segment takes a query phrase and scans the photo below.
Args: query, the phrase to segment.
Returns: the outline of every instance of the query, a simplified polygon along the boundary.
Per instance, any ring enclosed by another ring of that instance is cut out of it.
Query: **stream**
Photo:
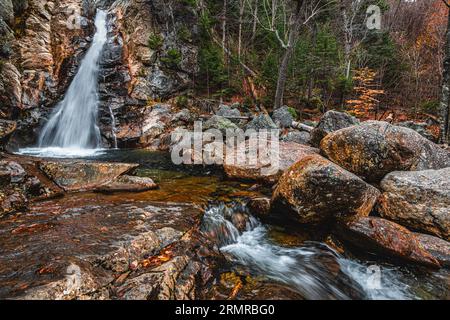
[[[247,199],[270,191],[253,189],[251,184],[237,181],[227,181],[220,170],[212,168],[177,166],[172,165],[169,154],[139,150],[108,150],[86,158],[104,161],[139,163],[136,175],[150,177],[160,185],[160,189],[141,193],[122,193],[110,195],[94,193],[81,193],[69,194],[62,198],[35,203],[28,213],[11,215],[0,220],[0,297],[7,298],[19,296],[29,288],[48,283],[61,277],[60,270],[75,258],[82,259],[103,254],[120,241],[148,229],[165,227],[168,222],[175,229],[186,230],[200,220],[199,231],[213,243],[214,250],[224,258],[224,262],[213,267],[216,279],[211,287],[206,288],[206,299],[229,298],[230,286],[239,289],[231,295],[233,299],[445,299],[449,297],[449,272],[445,269],[435,272],[412,266],[394,266],[375,257],[346,249],[341,251],[329,243],[326,239],[264,223],[249,214],[245,204]],[[142,213],[150,211],[157,212],[146,219]]]

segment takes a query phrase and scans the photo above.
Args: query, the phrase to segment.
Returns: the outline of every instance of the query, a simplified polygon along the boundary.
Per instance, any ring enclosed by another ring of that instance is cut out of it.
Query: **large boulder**
[[[306,145],[310,143],[311,136],[309,132],[296,130],[292,130],[282,135],[280,139],[285,142],[293,142]]]
[[[383,193],[380,199],[379,211],[382,216],[386,218],[397,222],[408,227],[427,232],[448,240],[450,239],[450,168],[436,170],[430,170],[411,172],[393,172],[389,174],[382,180],[381,185]]]
[[[234,130],[238,129],[238,126],[230,120],[224,117],[218,115],[214,115],[203,124],[203,130],[207,130],[212,129],[220,130],[223,134],[225,134],[227,130]]]
[[[393,171],[412,171],[444,168],[450,166],[450,153],[423,137],[413,130],[406,128],[392,125],[386,122],[374,121],[367,121],[360,125],[342,129],[328,135],[322,140],[320,148],[332,161],[370,182],[378,182],[387,174]]]
[[[294,118],[290,110],[291,110],[288,106],[284,106],[280,108],[273,111],[273,113],[272,118],[275,124],[281,128],[287,128],[291,127],[292,124],[295,119]]]
[[[283,174],[274,193],[272,200],[272,211],[277,214],[287,214],[301,223],[309,223],[316,224],[337,218],[357,215],[362,216],[369,215],[380,193],[377,189],[365,182],[360,178],[318,155],[311,155],[296,163]]]
[[[216,113],[216,115],[227,118],[231,118],[229,119],[238,124],[239,120],[238,118],[241,117],[241,113],[238,109],[231,107],[227,105],[220,105]],[[237,118],[238,119],[233,119],[233,118]]]
[[[404,121],[406,122],[402,122],[396,123],[396,125],[403,127],[409,128],[417,132],[424,137],[434,142],[435,142],[436,138],[428,129],[428,124],[424,122],[419,122],[419,123],[412,121]]]
[[[427,234],[415,233],[414,234],[422,247],[433,255],[434,258],[439,261],[440,264],[444,267],[450,267],[450,243],[442,239]]]
[[[315,128],[311,131],[311,145],[318,147],[322,139],[327,135],[332,132],[355,125],[359,125],[359,120],[356,118],[346,113],[345,113],[332,110],[327,112],[321,117],[320,121]]]
[[[269,115],[262,113],[253,118],[246,126],[246,130],[257,130],[255,131],[264,130],[271,130],[278,129],[277,125],[272,120]]]
[[[305,157],[310,155],[317,154],[319,150],[311,147],[292,142],[280,142],[278,152],[272,156],[279,158],[278,159],[278,165],[275,163],[268,163],[267,159],[262,159],[260,155],[257,159],[250,159],[254,154],[248,152],[248,148],[246,149],[247,161],[245,164],[233,163],[235,164],[224,164],[224,169],[228,178],[262,182],[270,184],[276,183],[283,173],[285,171],[291,166]],[[276,152],[276,149],[271,151]]]
[[[139,166],[135,164],[117,163],[109,163],[85,161],[75,161],[67,160],[65,161],[43,161],[39,164],[39,168],[52,180],[60,187],[67,191],[76,191],[93,190],[101,187],[106,184],[110,183],[120,176]]]
[[[257,197],[259,198],[254,198],[250,199],[247,205],[249,212],[253,215],[257,217],[266,218],[270,213],[271,199],[267,197]]]
[[[384,254],[410,262],[436,268],[440,267],[439,262],[426,250],[422,246],[414,234],[405,228],[393,222],[377,217],[356,217],[348,221],[342,222],[337,225],[337,232],[343,239],[364,250]]]

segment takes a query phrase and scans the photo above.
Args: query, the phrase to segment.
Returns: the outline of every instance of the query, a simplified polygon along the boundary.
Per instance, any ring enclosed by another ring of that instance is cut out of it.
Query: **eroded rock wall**
[[[113,146],[114,133],[134,131],[132,135],[122,134],[118,142],[122,145],[146,147],[138,141],[148,114],[148,106],[153,101],[169,98],[190,87],[197,68],[197,48],[195,44],[197,33],[197,12],[191,5],[173,0],[166,1],[158,0],[64,0],[60,1],[36,0],[3,0],[0,12],[0,119],[17,120],[17,130],[10,140],[9,149],[33,144],[55,104],[62,99],[91,41],[95,30],[93,22],[96,8],[108,9],[108,41],[104,51],[100,68],[99,86],[101,103],[99,113],[100,124],[105,146]],[[113,128],[113,117],[116,123]]]

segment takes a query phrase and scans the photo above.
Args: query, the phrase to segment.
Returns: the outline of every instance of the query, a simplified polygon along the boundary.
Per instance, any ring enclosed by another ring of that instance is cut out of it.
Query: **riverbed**
[[[331,235],[284,228],[262,221],[248,213],[246,202],[249,198],[270,194],[270,189],[247,182],[227,180],[219,168],[203,167],[173,166],[168,153],[139,150],[106,150],[84,158],[102,161],[140,163],[135,175],[152,178],[159,185],[160,189],[139,193],[118,193],[111,195],[92,192],[68,194],[61,198],[34,203],[27,212],[10,215],[0,220],[0,298],[20,298],[30,289],[51,284],[66,277],[66,267],[72,263],[87,268],[97,283],[96,287],[109,290],[108,299],[132,299],[133,295],[121,294],[122,289],[112,290],[111,284],[124,275],[129,279],[139,275],[138,269],[131,273],[107,268],[97,262],[123,243],[149,230],[176,230],[180,235],[192,232],[199,233],[207,242],[208,250],[202,254],[202,263],[208,264],[210,254],[216,263],[211,264],[207,282],[195,284],[196,298],[219,299],[450,299],[448,270],[433,271],[413,266],[396,266],[373,255],[364,254],[342,245]],[[169,241],[160,248],[168,248]]]

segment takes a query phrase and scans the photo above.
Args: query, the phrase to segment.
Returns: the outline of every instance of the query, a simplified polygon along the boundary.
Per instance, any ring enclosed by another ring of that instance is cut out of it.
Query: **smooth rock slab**
[[[131,197],[125,201],[120,197],[97,194],[74,193],[61,198],[33,204],[27,214],[0,219],[0,240],[2,247],[0,254],[0,298],[73,299],[105,299],[114,298],[97,291],[108,286],[115,286],[115,279],[123,273],[135,269],[143,259],[156,255],[165,247],[183,242],[182,237],[199,223],[202,213],[201,208],[188,204],[133,201]],[[66,273],[71,264],[78,266],[81,274],[81,281],[66,295],[67,286]],[[153,283],[157,287],[169,287],[174,290],[171,283]],[[140,270],[146,273],[154,273],[151,267]],[[180,254],[174,252],[173,260]],[[189,248],[180,253],[191,252]],[[161,278],[163,282],[169,278]],[[186,248],[191,244],[187,241]]]
[[[39,164],[39,168],[51,179],[59,186],[66,191],[77,191],[92,190],[111,182],[121,175],[126,173],[138,166],[137,164],[115,163],[108,163],[84,161],[44,161]]]
[[[281,215],[286,214],[301,223],[309,223],[316,224],[325,222],[332,219],[357,215],[362,216],[369,215],[380,193],[377,189],[365,182],[360,178],[318,155],[311,155],[302,159],[286,171],[280,179],[272,199],[272,210],[274,214]]]
[[[430,170],[411,172],[393,172],[389,174],[382,180],[381,185],[383,193],[380,199],[379,211],[384,218],[395,221],[405,226],[430,233],[442,238],[450,240],[450,168],[436,170]]]
[[[96,191],[107,193],[124,192],[142,192],[157,189],[158,185],[150,178],[125,175],[121,175],[113,181],[97,188],[96,187]]]
[[[416,236],[407,229],[393,222],[377,217],[357,217],[345,222],[339,223],[337,229],[338,234],[347,241],[362,249],[388,255],[394,257],[407,261],[435,268],[439,268],[440,264],[420,243]]]
[[[370,182],[378,182],[387,174],[394,171],[414,171],[445,168],[450,166],[450,153],[422,136],[414,130],[392,125],[386,122],[376,121],[367,121],[359,125],[342,129],[329,134],[322,140],[320,148],[328,158],[337,164]]]

